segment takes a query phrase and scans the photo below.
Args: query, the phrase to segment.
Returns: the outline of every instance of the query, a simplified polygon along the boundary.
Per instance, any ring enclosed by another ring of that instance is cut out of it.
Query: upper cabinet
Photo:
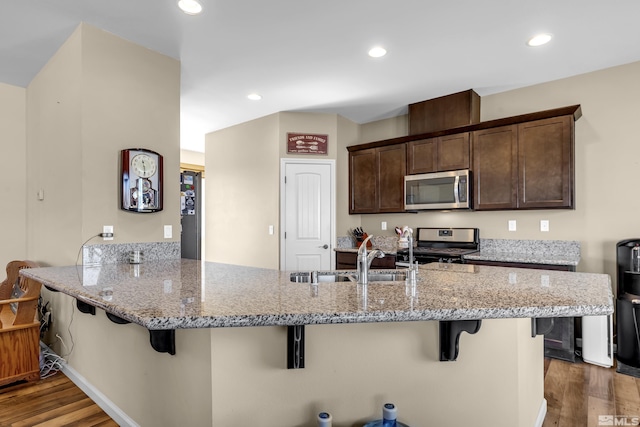
[[[473,132],[473,166],[472,171],[474,196],[473,201],[475,210],[506,209],[515,209],[517,205],[517,180],[518,176],[517,161],[517,125],[511,125],[477,131]]]
[[[574,159],[573,116],[561,116],[501,127],[481,130],[473,132],[473,148],[474,210],[572,208],[574,204]]]
[[[554,118],[518,124],[518,208],[524,209],[535,208],[574,208],[574,127],[573,118],[568,116]]]
[[[574,122],[581,117],[581,109],[579,105],[565,107],[433,131],[349,147],[349,183],[350,213],[404,212],[404,175],[464,169],[471,169],[473,178],[473,206],[475,210],[489,210],[574,208]],[[442,126],[431,123],[414,121],[412,128],[419,129]],[[469,111],[475,112],[474,96],[470,96]],[[425,111],[433,106],[429,103],[419,106]]]
[[[407,171],[409,175],[414,174],[466,169],[470,168],[470,143],[469,132],[407,142],[407,152],[408,164]]]
[[[404,177],[406,173],[406,150],[404,144],[400,144],[351,152],[349,158],[349,183],[350,214],[369,213],[404,212]]]

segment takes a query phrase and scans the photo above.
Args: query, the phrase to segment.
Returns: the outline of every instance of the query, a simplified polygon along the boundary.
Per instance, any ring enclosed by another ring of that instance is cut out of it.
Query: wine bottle
[[[330,413],[325,412],[321,412],[318,414],[317,423],[317,427],[332,427],[332,417]]]

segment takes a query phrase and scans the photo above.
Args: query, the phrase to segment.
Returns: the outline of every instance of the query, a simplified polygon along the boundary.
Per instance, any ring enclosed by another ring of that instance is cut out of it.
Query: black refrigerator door
[[[201,259],[201,215],[202,205],[201,172],[185,171],[181,175],[181,223],[182,227],[181,236],[181,257],[191,259]]]

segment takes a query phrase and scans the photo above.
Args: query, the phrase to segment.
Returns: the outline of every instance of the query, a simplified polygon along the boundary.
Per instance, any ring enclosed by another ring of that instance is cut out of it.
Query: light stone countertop
[[[609,275],[599,274],[493,267],[462,264],[429,264],[420,266],[417,284],[414,288],[404,282],[370,282],[365,292],[362,286],[352,282],[322,283],[316,285],[290,282],[290,272],[181,259],[148,262],[138,265],[114,264],[23,269],[20,274],[39,281],[49,288],[59,291],[151,330],[194,328],[382,322],[429,320],[464,320],[494,318],[566,317],[593,315],[607,315],[613,313],[613,299]]]
[[[479,260],[488,261],[555,265],[572,266],[577,266],[580,261],[580,242],[576,241],[546,240],[526,240],[504,239],[483,239],[480,239],[480,251],[475,253],[464,255],[463,258],[467,260]]]

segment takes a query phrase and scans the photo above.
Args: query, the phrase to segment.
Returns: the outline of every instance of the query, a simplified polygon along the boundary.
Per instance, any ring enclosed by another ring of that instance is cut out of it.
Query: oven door
[[[471,177],[469,169],[454,171],[405,176],[405,184],[404,188],[405,206],[405,210],[423,210],[434,209],[438,210],[449,209],[471,209],[470,187]]]

